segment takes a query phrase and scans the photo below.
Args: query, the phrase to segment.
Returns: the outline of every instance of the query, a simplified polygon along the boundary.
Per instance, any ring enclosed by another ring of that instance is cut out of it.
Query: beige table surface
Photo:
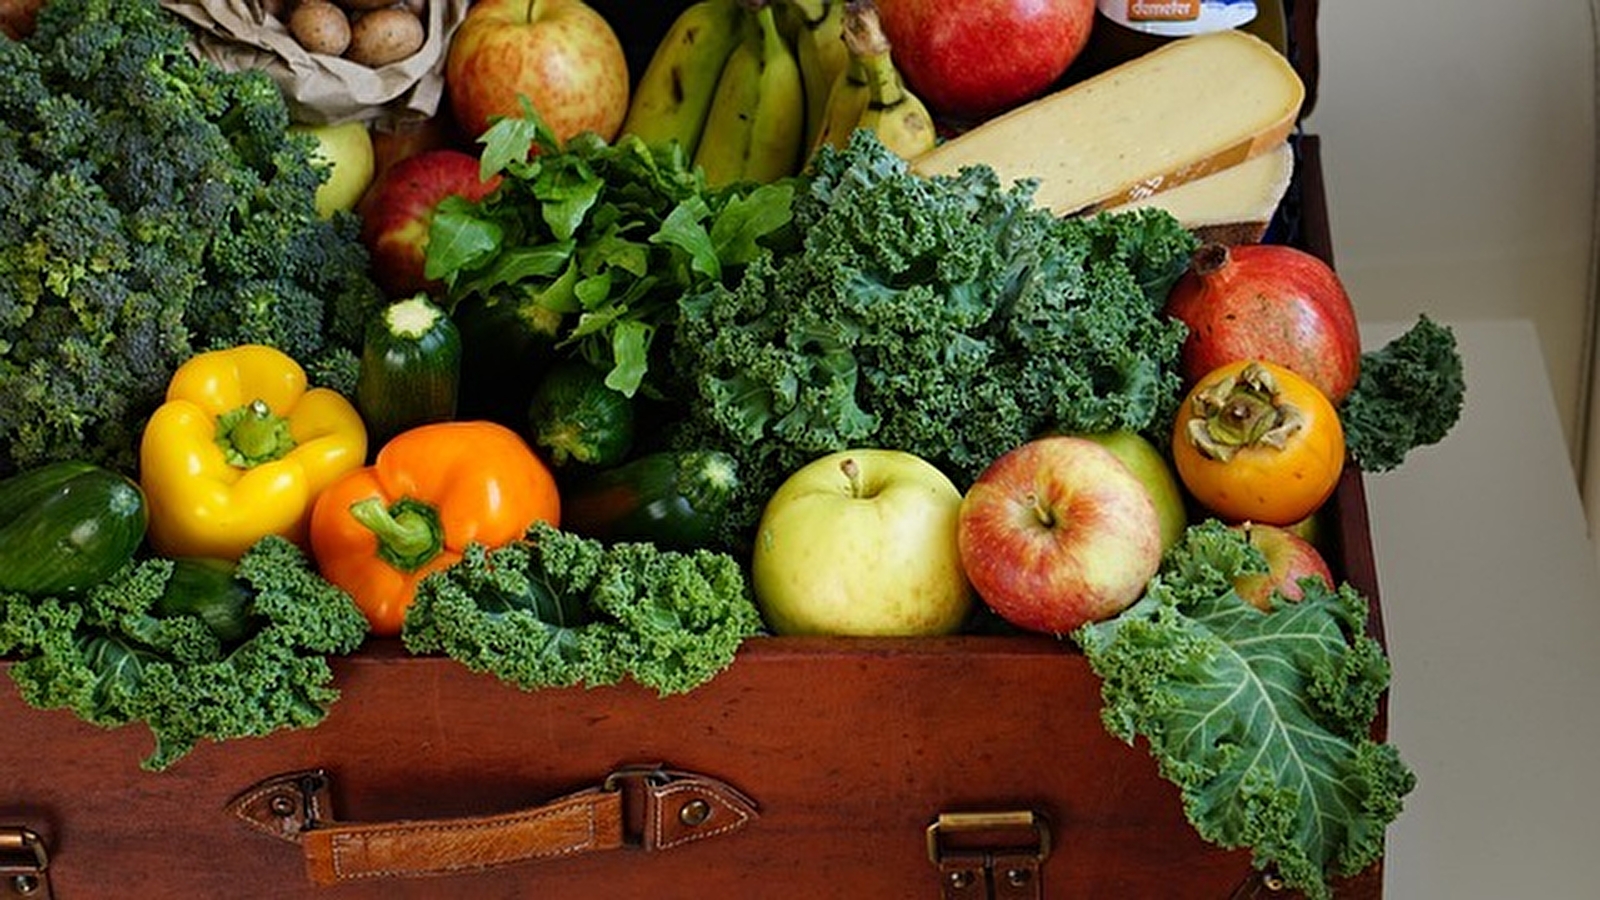
[[[1368,476],[1366,483],[1379,583],[1394,674],[1390,703],[1390,737],[1420,780],[1389,835],[1385,896],[1399,900],[1512,900],[1516,898],[1600,898],[1600,579],[1533,326],[1525,320],[1447,322],[1456,332],[1466,366],[1468,399],[1462,419],[1443,444],[1418,451],[1395,472]],[[1371,323],[1362,328],[1369,349],[1397,331],[1397,323]]]

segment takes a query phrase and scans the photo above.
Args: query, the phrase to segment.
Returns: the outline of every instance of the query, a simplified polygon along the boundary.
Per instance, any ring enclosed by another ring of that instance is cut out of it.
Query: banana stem
[[[843,39],[850,54],[852,78],[859,75],[860,82],[869,88],[872,105],[885,109],[899,102],[904,94],[904,87],[891,58],[891,46],[881,26],[875,3],[852,0],[847,4],[843,30]]]

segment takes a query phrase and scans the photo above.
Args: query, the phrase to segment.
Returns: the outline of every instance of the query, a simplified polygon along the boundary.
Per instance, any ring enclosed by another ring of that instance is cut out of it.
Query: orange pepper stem
[[[216,440],[229,464],[241,468],[248,468],[282,458],[295,449],[296,443],[291,433],[288,418],[274,414],[269,405],[259,398],[217,417]]]
[[[384,561],[402,571],[414,571],[431,561],[443,549],[444,535],[438,512],[433,506],[411,498],[403,498],[386,507],[380,498],[370,497],[350,504],[350,515],[375,535],[378,541],[377,554]]]

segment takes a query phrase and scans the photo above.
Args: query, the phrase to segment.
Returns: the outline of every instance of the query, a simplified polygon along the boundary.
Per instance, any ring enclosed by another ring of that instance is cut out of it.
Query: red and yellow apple
[[[610,142],[620,129],[629,104],[630,78],[624,50],[614,30],[598,12],[579,0],[477,0],[454,34],[447,52],[445,80],[451,109],[463,132],[472,140],[482,134],[497,116],[520,117],[523,113],[521,98],[525,97],[561,141],[587,130]]]
[[[966,493],[959,515],[958,545],[965,572],[983,601],[1004,620],[1021,629],[1063,635],[1087,623],[1111,618],[1139,598],[1162,558],[1160,518],[1145,484],[1109,448],[1079,436],[1059,435],[1035,439],[1004,454],[983,470]]]
[[[1096,0],[967,0],[957,3],[944,0],[877,0],[883,29],[891,44],[893,61],[911,89],[938,117],[972,124],[1042,95],[1056,83],[1086,46],[1095,17]]]
[[[498,174],[487,181],[480,180],[480,160],[468,153],[450,149],[423,151],[394,164],[378,176],[361,201],[359,212],[363,220],[361,238],[370,255],[373,278],[390,298],[402,299],[423,291],[436,294],[442,286],[426,276],[426,252],[433,216],[442,201],[453,195],[476,201],[491,193],[501,183]]]
[[[373,180],[375,171],[374,145],[365,122],[356,121],[336,124],[303,124],[291,126],[292,130],[311,135],[317,142],[312,163],[329,167],[329,175],[315,193],[316,212],[323,218],[331,218],[336,212],[354,210]]]
[[[1334,582],[1330,568],[1316,547],[1287,528],[1257,523],[1241,523],[1232,527],[1240,531],[1251,545],[1261,551],[1268,565],[1268,572],[1241,576],[1235,579],[1232,585],[1241,598],[1266,612],[1272,608],[1274,592],[1291,603],[1304,597],[1300,579],[1315,576],[1331,587]]]
[[[955,533],[963,495],[942,471],[914,454],[888,449],[857,449],[825,455],[794,471],[769,498],[758,527],[750,570],[755,599],[770,630],[779,635],[920,636],[954,633],[964,625],[974,605],[973,593],[963,571]]]

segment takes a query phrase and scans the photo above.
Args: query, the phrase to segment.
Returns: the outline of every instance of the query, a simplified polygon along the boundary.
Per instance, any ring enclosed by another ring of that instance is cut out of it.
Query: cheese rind
[[[1236,244],[1260,241],[1292,181],[1295,165],[1293,148],[1286,142],[1242,163],[1136,201],[1110,208],[1109,212],[1124,212],[1147,208],[1163,209],[1206,242]]]
[[[1059,214],[1085,213],[1129,203],[1244,162],[1280,145],[1294,129],[1305,94],[1304,85],[1288,60],[1267,43],[1244,31],[1228,30],[1182,39],[987,121],[914,159],[912,169],[926,175],[953,175],[965,167],[983,164],[992,168],[1004,184],[1031,178],[1039,182],[1035,203]]]

